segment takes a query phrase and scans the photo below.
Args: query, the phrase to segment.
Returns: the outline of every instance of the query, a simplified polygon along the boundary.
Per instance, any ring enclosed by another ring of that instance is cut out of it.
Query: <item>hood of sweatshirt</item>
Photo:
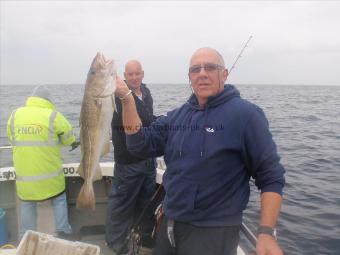
[[[234,86],[230,84],[226,84],[225,86],[224,84],[224,90],[220,93],[214,96],[208,98],[208,100],[205,106],[201,107],[199,106],[197,98],[195,94],[192,94],[189,99],[188,98],[187,104],[191,107],[198,110],[204,110],[210,108],[215,107],[230,100],[235,97],[240,97],[240,93],[239,92]]]
[[[206,136],[206,131],[210,131],[205,129],[211,128],[206,124],[208,124],[209,114],[209,109],[213,108],[230,100],[236,97],[240,97],[240,93],[234,86],[230,84],[226,84],[223,91],[215,96],[209,97],[207,102],[205,106],[201,107],[198,102],[196,95],[193,93],[185,104],[189,109],[187,116],[183,125],[188,127],[190,126],[193,114],[197,111],[204,111],[203,127],[200,131],[202,134],[202,139],[200,145],[200,156],[203,157],[205,152],[204,147]],[[185,141],[186,135],[185,132],[181,138],[179,152],[181,157],[182,155],[183,145]]]

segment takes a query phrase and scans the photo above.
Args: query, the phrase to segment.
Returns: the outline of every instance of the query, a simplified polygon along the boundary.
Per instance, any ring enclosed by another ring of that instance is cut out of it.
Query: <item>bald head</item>
[[[193,54],[190,61],[190,65],[192,65],[193,59],[194,59],[198,57],[203,58],[215,59],[217,64],[221,65],[221,66],[225,67],[225,65],[224,60],[221,54],[216,50],[212,48],[207,47],[203,47],[196,50]]]
[[[142,67],[141,63],[137,60],[129,60],[125,65],[125,72],[127,72],[127,70],[134,69],[134,70],[138,70],[142,71]]]

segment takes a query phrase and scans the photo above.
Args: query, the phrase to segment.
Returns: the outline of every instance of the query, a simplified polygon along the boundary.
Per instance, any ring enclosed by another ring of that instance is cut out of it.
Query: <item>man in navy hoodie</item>
[[[254,178],[256,186],[261,190],[261,211],[256,249],[258,255],[279,255],[283,254],[275,238],[275,228],[281,205],[284,182],[284,169],[280,163],[275,144],[270,133],[267,120],[262,110],[257,106],[241,98],[239,92],[233,85],[225,84],[228,74],[223,58],[214,48],[200,48],[192,56],[188,73],[192,88],[194,93],[184,105],[159,118],[149,127],[143,129],[137,113],[135,103],[124,81],[118,79],[116,94],[122,98],[123,120],[127,140],[127,147],[131,153],[144,157],[157,157],[163,155],[167,168],[163,178],[163,183],[166,193],[163,205],[165,213],[156,242],[155,255],[175,254],[180,255],[196,255],[200,254],[229,255],[236,254],[243,211],[248,203],[250,191],[249,184],[250,177]]]

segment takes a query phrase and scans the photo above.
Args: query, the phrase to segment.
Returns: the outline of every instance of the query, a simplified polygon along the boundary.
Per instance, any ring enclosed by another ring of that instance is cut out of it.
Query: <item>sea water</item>
[[[284,199],[278,225],[279,242],[286,254],[340,254],[340,86],[317,86],[235,85],[240,91],[243,98],[255,103],[263,109],[269,121],[271,131],[276,142],[282,163],[286,170],[286,184],[284,190]],[[79,116],[84,89],[83,85],[62,84],[48,85],[53,95],[57,108],[67,117],[75,128],[75,133],[79,136]],[[156,115],[161,115],[185,102],[192,92],[188,84],[149,84],[154,100],[154,110]],[[12,111],[18,107],[24,105],[27,96],[31,94],[34,86],[0,86],[0,146],[8,144],[6,136],[6,122]],[[259,192],[252,182],[251,186],[252,192],[248,206],[245,212],[245,221],[255,232],[259,219]],[[63,150],[64,163],[80,162],[80,154],[79,149],[69,153],[68,148]],[[0,167],[12,166],[11,150],[2,151],[0,153]],[[101,160],[103,161],[113,160],[112,153]]]

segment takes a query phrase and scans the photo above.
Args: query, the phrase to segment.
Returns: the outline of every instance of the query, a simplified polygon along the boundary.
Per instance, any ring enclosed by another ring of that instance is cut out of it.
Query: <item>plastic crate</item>
[[[51,235],[39,232],[33,231],[27,231],[24,235],[17,249],[16,255],[78,255],[100,255],[100,247],[96,245],[89,244],[81,242],[74,242],[61,239],[55,237]]]
[[[0,249],[0,255],[16,255],[16,249]]]

